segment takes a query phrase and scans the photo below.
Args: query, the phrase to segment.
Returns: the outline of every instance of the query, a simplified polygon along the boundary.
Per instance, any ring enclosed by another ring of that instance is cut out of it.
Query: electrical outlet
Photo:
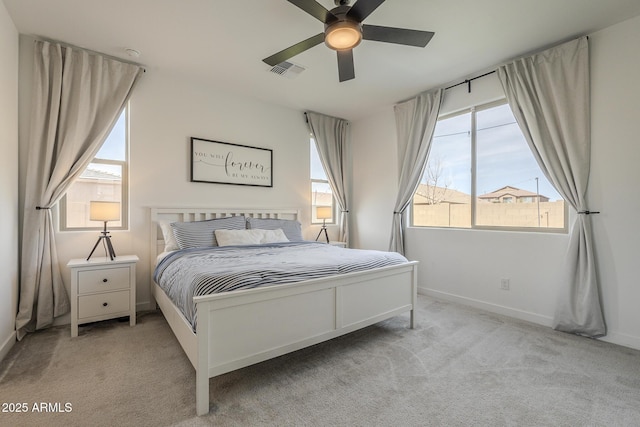
[[[510,288],[510,283],[509,279],[501,279],[500,286],[502,290],[509,290]]]

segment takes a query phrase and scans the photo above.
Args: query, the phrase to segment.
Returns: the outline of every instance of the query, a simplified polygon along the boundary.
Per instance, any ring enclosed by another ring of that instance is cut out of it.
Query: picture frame
[[[199,138],[191,136],[191,182],[196,182],[252,186],[273,187],[273,171],[272,167],[273,155],[273,150],[265,148],[248,146]]]

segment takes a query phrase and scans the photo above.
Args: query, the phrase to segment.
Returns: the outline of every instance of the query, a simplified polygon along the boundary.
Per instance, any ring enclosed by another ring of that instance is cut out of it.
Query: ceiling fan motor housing
[[[347,13],[351,8],[347,6],[339,6],[331,10],[331,14],[337,18],[325,24],[325,44],[330,48],[338,51],[351,49],[359,45],[362,40],[362,24],[356,20],[348,18]],[[336,3],[340,2],[336,0]]]

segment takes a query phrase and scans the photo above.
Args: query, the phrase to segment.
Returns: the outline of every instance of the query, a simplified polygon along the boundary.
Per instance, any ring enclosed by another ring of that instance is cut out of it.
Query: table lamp
[[[107,230],[107,222],[120,220],[120,202],[96,201],[90,201],[90,221],[104,221],[104,228],[102,232],[87,259],[87,261],[90,259],[100,242],[102,241],[105,246],[105,251],[107,251],[112,261],[116,256],[111,241],[109,233]]]
[[[333,210],[331,206],[316,206],[316,219],[322,219],[323,223],[322,227],[315,240],[317,241],[321,234],[324,232],[327,244],[329,240],[326,227],[326,219],[331,219],[333,215]]]

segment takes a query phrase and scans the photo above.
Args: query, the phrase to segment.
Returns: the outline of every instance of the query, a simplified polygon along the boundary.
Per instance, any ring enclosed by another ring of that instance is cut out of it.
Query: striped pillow
[[[216,229],[232,229],[237,230],[246,228],[246,220],[244,216],[234,216],[210,220],[189,222],[175,222],[171,223],[171,227],[176,240],[180,249],[185,249],[189,248],[218,246],[214,233]]]
[[[262,218],[257,218],[249,217],[247,220],[247,229],[258,229],[271,230],[282,229],[285,235],[289,241],[303,241],[300,222],[293,220]]]

